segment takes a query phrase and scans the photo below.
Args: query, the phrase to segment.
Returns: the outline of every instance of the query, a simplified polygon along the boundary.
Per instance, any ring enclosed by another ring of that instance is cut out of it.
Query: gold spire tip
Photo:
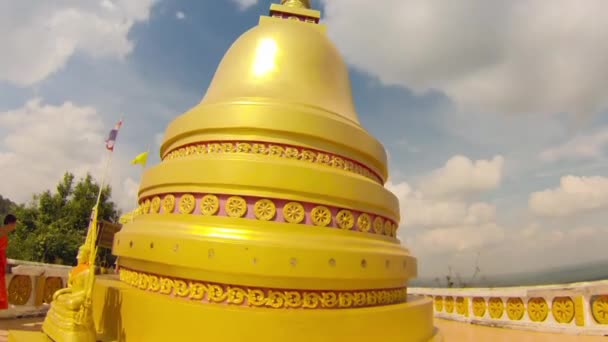
[[[281,5],[287,6],[288,7],[311,9],[310,3],[310,0],[281,0]]]

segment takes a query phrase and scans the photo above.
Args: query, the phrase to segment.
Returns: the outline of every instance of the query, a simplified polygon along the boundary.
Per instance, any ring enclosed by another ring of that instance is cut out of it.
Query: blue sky
[[[607,215],[608,203],[608,100],[606,75],[608,49],[602,43],[608,36],[608,29],[592,19],[607,9],[604,1],[588,1],[587,6],[564,0],[558,4],[492,1],[444,2],[415,0],[377,2],[346,0],[312,1],[315,7],[322,10],[329,37],[341,51],[350,68],[355,104],[362,124],[387,147],[390,157],[391,180],[387,186],[400,198],[403,220],[399,237],[419,258],[421,277],[445,274],[448,264],[464,274],[472,273],[471,262],[479,255],[482,272],[493,274],[542,269],[567,263],[574,264],[606,258],[601,250],[608,241]],[[0,121],[0,175],[4,181],[0,193],[17,201],[27,201],[33,193],[54,186],[65,170],[100,175],[104,135],[122,115],[125,121],[115,154],[110,179],[117,203],[126,210],[134,204],[140,170],[127,163],[137,153],[150,147],[155,153],[149,163],[158,163],[156,154],[161,134],[169,121],[200,101],[223,54],[239,35],[258,23],[258,15],[266,15],[270,1],[237,0],[180,1],[162,0],[104,0],[85,2],[66,0],[50,3],[25,0],[0,4]]]

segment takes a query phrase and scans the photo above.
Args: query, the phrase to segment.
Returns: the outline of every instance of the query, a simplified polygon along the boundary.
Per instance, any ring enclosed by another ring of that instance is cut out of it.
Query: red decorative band
[[[140,199],[139,214],[188,214],[208,216],[224,216],[238,218],[299,224],[331,228],[396,237],[398,226],[396,222],[383,216],[359,211],[311,203],[246,196],[239,196],[220,194],[180,193],[174,194],[160,194]]]

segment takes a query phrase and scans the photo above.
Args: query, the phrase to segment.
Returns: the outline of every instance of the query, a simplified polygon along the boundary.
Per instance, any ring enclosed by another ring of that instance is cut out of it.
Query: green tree
[[[92,209],[97,199],[99,186],[89,174],[75,184],[74,177],[71,173],[65,173],[63,178],[58,184],[54,193],[48,190],[34,196],[31,202],[18,206],[16,212],[18,223],[16,230],[11,236],[7,255],[12,258],[50,263],[74,264],[78,248],[82,243],[86,235]],[[111,187],[105,186],[102,192],[99,209],[99,219],[116,222],[120,214],[115,205],[111,200]]]
[[[0,218],[3,219],[6,214],[11,213],[14,211],[17,205],[9,199],[4,197],[0,194]],[[1,221],[0,224],[2,223]]]

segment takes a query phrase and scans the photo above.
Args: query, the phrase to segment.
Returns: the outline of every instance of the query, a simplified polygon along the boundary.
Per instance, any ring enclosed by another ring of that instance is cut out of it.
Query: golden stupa
[[[395,196],[383,186],[388,178],[385,148],[360,125],[353,103],[347,66],[319,23],[320,12],[310,9],[309,1],[286,0],[271,6],[270,15],[261,17],[258,25],[242,35],[225,54],[202,102],[169,124],[160,151],[162,162],[144,172],[139,192],[140,214],[125,224],[114,240],[113,253],[118,256],[119,275],[97,275],[92,292],[90,321],[81,313],[69,313],[80,304],[77,291],[57,295],[42,331],[55,341],[318,341],[440,341],[440,336],[434,326],[431,300],[407,295],[407,281],[417,274],[416,260],[398,241],[399,205]]]

